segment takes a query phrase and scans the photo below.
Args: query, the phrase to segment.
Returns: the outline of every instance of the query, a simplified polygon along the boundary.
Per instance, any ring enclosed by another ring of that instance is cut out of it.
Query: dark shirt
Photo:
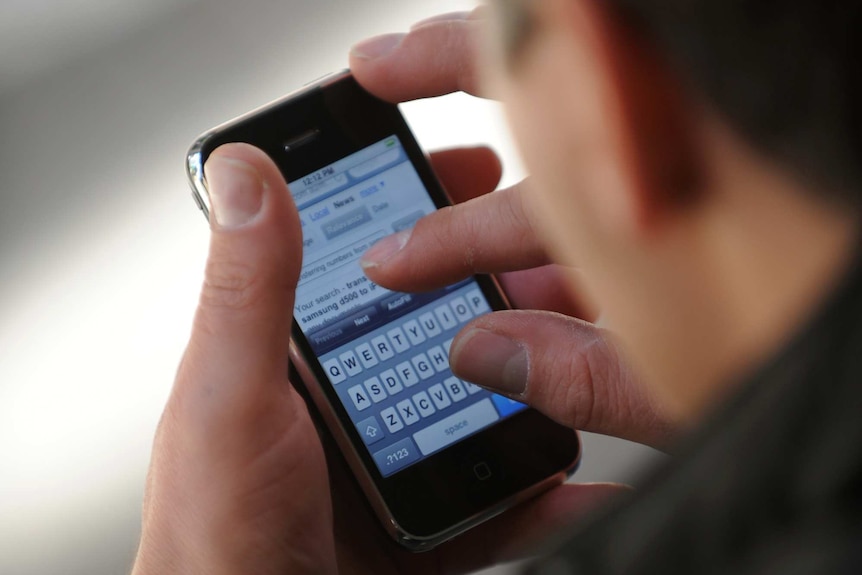
[[[862,574],[862,265],[857,264],[831,298],[802,332],[678,447],[677,456],[652,473],[638,491],[580,529],[548,556],[526,570],[531,575],[615,575],[732,574],[737,575]]]

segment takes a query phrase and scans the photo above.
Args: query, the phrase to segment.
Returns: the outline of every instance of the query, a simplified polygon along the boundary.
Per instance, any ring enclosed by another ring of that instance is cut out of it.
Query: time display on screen
[[[329,177],[335,174],[335,170],[334,166],[329,166],[324,168],[305,177],[300,181],[306,186],[310,186],[320,182]]]

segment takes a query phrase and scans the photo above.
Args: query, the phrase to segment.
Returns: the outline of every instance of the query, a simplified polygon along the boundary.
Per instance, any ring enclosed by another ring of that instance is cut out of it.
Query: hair
[[[862,53],[862,4],[854,0],[590,0],[605,3],[624,19],[624,23],[656,45],[688,86],[692,87],[752,146],[785,168],[808,188],[826,198],[862,207],[862,76],[855,54]],[[501,9],[505,49],[513,63],[536,32],[529,6],[531,0],[496,0]]]

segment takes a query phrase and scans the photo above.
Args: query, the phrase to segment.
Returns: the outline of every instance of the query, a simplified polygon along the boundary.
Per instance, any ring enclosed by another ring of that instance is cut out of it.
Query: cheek
[[[582,269],[573,285],[579,297],[604,307],[603,275],[612,256],[603,217],[609,194],[616,184],[606,121],[606,112],[592,69],[586,61],[581,61],[576,52],[569,51],[565,60],[549,48],[541,58],[534,58],[527,67],[507,78],[502,92],[512,130],[531,176],[530,201],[540,221],[540,232],[555,261]]]
[[[544,238],[558,261],[571,265],[583,265],[585,253],[591,243],[591,190],[596,181],[594,169],[597,164],[594,119],[590,119],[585,102],[573,101],[555,88],[555,79],[544,82],[525,80],[509,84],[506,91],[506,102],[510,123],[526,166],[530,174],[530,200],[543,224]]]
[[[583,249],[590,244],[587,229],[582,220],[586,212],[580,201],[578,190],[581,185],[579,176],[582,172],[565,151],[569,145],[564,142],[553,115],[546,106],[512,106],[519,111],[510,113],[511,127],[520,147],[523,159],[530,173],[528,204],[537,216],[537,229],[552,258],[555,262],[571,266],[567,275],[569,288],[579,302],[587,308],[597,307],[596,290],[587,277],[574,269],[583,265],[589,250]]]

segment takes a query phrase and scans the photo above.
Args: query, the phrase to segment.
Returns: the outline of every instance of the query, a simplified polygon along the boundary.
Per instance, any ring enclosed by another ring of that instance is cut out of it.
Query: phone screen
[[[411,228],[419,218],[437,209],[397,137],[392,135],[288,184],[298,208],[303,230],[303,266],[297,291],[294,316],[383,477],[389,476],[436,453],[521,410],[527,406],[455,378],[449,368],[448,353],[454,335],[471,319],[492,310],[475,280],[468,280],[435,292],[415,294],[393,292],[370,282],[359,265],[360,256],[376,241],[389,234]]]

